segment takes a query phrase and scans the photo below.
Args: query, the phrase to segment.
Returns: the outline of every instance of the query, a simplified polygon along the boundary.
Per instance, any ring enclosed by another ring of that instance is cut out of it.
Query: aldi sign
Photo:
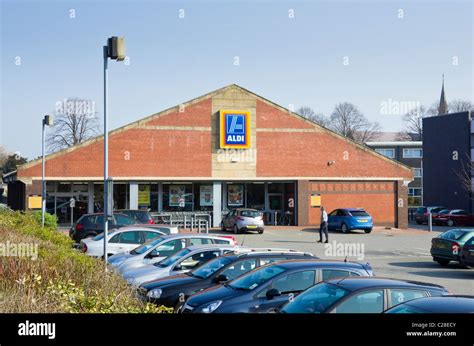
[[[220,148],[226,148],[243,149],[250,148],[250,114],[248,111],[220,110]]]

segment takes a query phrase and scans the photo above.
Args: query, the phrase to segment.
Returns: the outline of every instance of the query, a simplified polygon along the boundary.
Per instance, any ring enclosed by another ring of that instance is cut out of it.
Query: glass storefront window
[[[227,187],[227,205],[229,208],[236,207],[240,207],[244,206],[244,196],[245,188],[244,190],[245,185],[243,184],[228,184]]]
[[[281,183],[268,183],[268,193],[282,193],[283,191],[283,184]]]
[[[71,186],[72,184],[68,182],[66,183],[59,182],[57,188],[57,192],[71,192]]]
[[[213,211],[213,187],[212,183],[206,182],[201,183],[194,183],[194,211]]]
[[[265,187],[264,183],[248,183],[247,185],[246,183],[247,189],[247,207],[263,211],[265,208]]]
[[[175,183],[171,184],[163,184],[163,207],[164,211],[192,211],[193,209],[194,197],[192,184]]]

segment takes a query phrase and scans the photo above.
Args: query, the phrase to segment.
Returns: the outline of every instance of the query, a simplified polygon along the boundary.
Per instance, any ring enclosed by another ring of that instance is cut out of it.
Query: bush
[[[0,210],[0,242],[15,244],[26,244],[37,250],[36,257],[0,256],[0,312],[19,313],[59,313],[63,312],[84,313],[111,313],[118,312],[141,313],[156,313],[171,312],[171,309],[160,307],[138,300],[133,289],[119,276],[112,272],[105,272],[103,262],[72,249],[72,241],[65,235],[60,233],[52,227],[41,228],[36,213],[7,212]]]
[[[50,214],[46,212],[45,211],[44,226],[50,228],[57,229],[57,219],[56,215]],[[34,211],[36,212],[32,212],[33,216],[40,226],[41,226],[42,222],[42,212],[40,211]]]

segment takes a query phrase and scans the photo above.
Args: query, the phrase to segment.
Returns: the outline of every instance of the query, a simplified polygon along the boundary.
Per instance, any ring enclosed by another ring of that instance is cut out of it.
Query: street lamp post
[[[50,126],[53,124],[53,120],[52,116],[46,114],[42,120],[42,227],[44,227],[45,214],[46,204],[46,192],[45,171],[45,125]]]
[[[114,37],[108,39],[107,45],[103,46],[103,56],[104,72],[103,76],[104,82],[104,206],[103,210],[104,214],[104,246],[103,244],[104,252],[104,256],[105,270],[107,270],[108,251],[107,249],[108,227],[108,219],[112,214],[112,207],[109,203],[109,187],[108,162],[108,127],[107,123],[108,99],[108,59],[122,61],[125,59],[125,47],[123,38]]]

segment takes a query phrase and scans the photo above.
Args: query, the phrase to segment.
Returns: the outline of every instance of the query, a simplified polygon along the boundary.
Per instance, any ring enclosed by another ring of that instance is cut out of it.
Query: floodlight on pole
[[[103,57],[104,71],[103,75],[104,83],[104,197],[104,206],[103,210],[104,214],[104,245],[103,243],[105,269],[107,272],[108,251],[107,247],[108,229],[108,223],[109,217],[112,217],[112,206],[109,202],[110,184],[108,169],[108,121],[107,117],[108,107],[108,59],[119,61],[123,61],[125,58],[125,42],[123,37],[118,37],[115,36],[108,38],[107,43],[103,48]]]
[[[45,115],[43,119],[42,120],[42,202],[41,206],[42,210],[42,227],[44,227],[45,214],[46,204],[46,192],[45,171],[45,127],[48,126],[52,126],[53,124],[53,117],[49,115]]]

